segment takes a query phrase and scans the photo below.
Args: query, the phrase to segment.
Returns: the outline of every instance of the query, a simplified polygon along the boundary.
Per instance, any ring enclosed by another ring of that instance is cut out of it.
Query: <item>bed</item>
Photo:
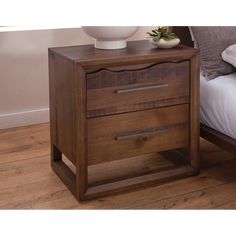
[[[236,154],[236,107],[235,103],[236,99],[236,72],[234,73],[217,77],[215,80],[207,81],[201,74],[200,79],[200,105],[201,103],[200,112],[200,119],[201,123],[200,134],[203,138],[231,152]],[[193,43],[190,32],[188,27],[172,27],[172,31],[176,33],[181,40],[182,44],[193,47]]]

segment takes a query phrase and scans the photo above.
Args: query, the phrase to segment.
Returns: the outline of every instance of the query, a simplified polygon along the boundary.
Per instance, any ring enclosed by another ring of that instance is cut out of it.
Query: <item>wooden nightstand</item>
[[[99,50],[90,45],[54,48],[49,49],[50,95],[51,145],[51,164],[53,169],[79,201],[122,191],[135,189],[141,186],[147,186],[199,173],[199,55],[198,50],[183,46],[164,50],[155,48],[147,41],[129,41],[127,49],[113,50]],[[188,154],[181,165],[175,161],[175,154],[164,158],[161,155],[164,151],[178,149],[185,148]],[[63,161],[65,156],[70,160],[72,169]],[[163,159],[170,161],[171,165],[167,166],[159,161]],[[162,164],[158,167],[150,162],[156,161]],[[107,175],[106,179],[100,175]],[[148,159],[151,155],[151,161]]]

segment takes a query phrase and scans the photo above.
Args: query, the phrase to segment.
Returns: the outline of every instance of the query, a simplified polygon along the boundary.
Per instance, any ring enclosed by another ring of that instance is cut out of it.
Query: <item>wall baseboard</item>
[[[36,124],[44,123],[49,122],[49,108],[42,108],[44,109],[31,110],[20,112],[4,114],[0,114],[0,129],[4,129],[16,127],[31,125]]]

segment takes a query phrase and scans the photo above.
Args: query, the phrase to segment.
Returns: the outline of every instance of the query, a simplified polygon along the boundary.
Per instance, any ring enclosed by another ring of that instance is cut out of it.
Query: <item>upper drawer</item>
[[[91,73],[87,73],[87,117],[94,117],[131,111],[141,110],[151,108],[180,104],[189,102],[189,60],[176,63],[165,63],[150,65],[144,65],[135,69],[130,66],[123,69],[122,68],[104,69]]]

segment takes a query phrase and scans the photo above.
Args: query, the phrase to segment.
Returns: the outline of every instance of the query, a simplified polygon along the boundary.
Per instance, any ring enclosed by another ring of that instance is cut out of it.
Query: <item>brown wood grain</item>
[[[73,85],[73,63],[66,59],[60,57],[56,57],[53,52],[49,49],[49,70],[50,104],[50,119],[51,131],[50,129],[51,137],[51,144],[54,145],[62,152],[75,164],[76,161],[75,156],[75,146],[74,127],[73,116],[74,112]],[[52,145],[52,154],[53,152],[53,147]]]
[[[188,165],[189,166],[178,167],[173,169],[142,175],[137,176],[122,180],[109,183],[103,185],[95,186],[90,187],[86,193],[85,198],[87,199],[91,199],[104,196],[129,190],[135,190],[138,188],[143,187],[147,187],[152,186],[156,184],[165,182],[173,180],[176,180],[176,178],[180,178],[192,176],[194,172],[193,168],[192,167]]]
[[[73,117],[74,119],[73,121],[75,125],[75,134],[74,132],[76,143],[75,141],[76,157],[76,164],[75,162],[76,170],[76,195],[79,200],[83,200],[85,192],[86,192],[88,183],[88,179],[87,156],[87,124],[86,115],[87,107],[86,92],[87,94],[86,87],[86,74],[83,68],[79,66],[74,65],[75,67],[74,69],[75,73],[74,77],[73,84],[75,90],[74,94],[74,98],[75,106],[74,104],[75,113]]]
[[[169,182],[163,185],[154,186],[151,188],[140,189],[139,191],[131,192],[104,197],[95,200],[79,203],[76,199],[50,168],[50,155],[49,150],[50,146],[49,125],[46,124],[23,127],[0,131],[0,208],[3,209],[236,209],[236,161],[234,155],[202,139],[201,146],[202,171],[199,175],[189,178]],[[97,165],[92,178],[95,180],[95,177],[101,179],[105,178],[104,166]],[[129,166],[135,166],[135,159],[127,159],[127,167],[123,169],[119,168],[120,174],[125,174]],[[114,163],[110,169],[109,178],[117,174],[117,168],[120,165]],[[155,155],[147,164],[150,166],[155,166]],[[141,169],[142,158],[138,158],[136,162]]]
[[[200,65],[199,54],[197,54],[192,57],[191,62],[191,72],[190,91],[190,95],[191,93],[190,100],[190,138],[189,149],[190,153],[189,153],[191,165],[196,171],[200,171],[200,163],[199,152],[200,130],[200,97],[199,93],[200,89],[199,90],[200,78]]]
[[[160,62],[164,62],[186,60],[190,59],[197,50],[181,45],[171,49],[166,50],[158,49],[149,42],[149,40],[142,40],[138,41],[132,41],[128,42],[128,47],[123,49],[113,50],[103,50],[97,49],[92,45],[86,45],[63,47],[53,48],[54,53],[61,57],[63,57],[80,64],[84,68],[87,70],[91,70],[115,66],[124,66],[136,64],[155,63]]]
[[[148,154],[136,156],[124,159],[108,162],[100,163],[102,164],[92,165],[88,167],[88,180],[89,186],[96,186],[102,184],[108,183],[125,179],[132,177],[148,174],[156,172],[159,172],[163,170],[168,170],[173,168],[176,166],[172,162],[168,161],[159,153],[151,153],[153,154]],[[173,159],[182,159],[182,156],[178,155],[178,156],[175,155]]]
[[[190,47],[194,47],[194,43],[191,36],[189,29],[187,26],[177,26],[175,27],[171,27],[171,31],[175,33],[178,37],[179,39],[180,37],[181,44],[186,45]]]
[[[52,167],[59,176],[75,195],[78,200],[84,200],[88,198],[101,196],[105,193],[116,193],[125,189],[131,189],[129,180],[116,181],[111,190],[109,186],[100,185],[101,189],[89,194],[90,188],[88,182],[88,165],[96,164],[138,155],[177,148],[190,145],[190,158],[191,162],[188,167],[178,172],[173,171],[169,174],[150,173],[143,177],[135,175],[130,177],[134,186],[145,186],[145,183],[163,182],[175,176],[177,178],[196,173],[198,160],[197,130],[198,112],[193,110],[197,103],[199,89],[195,81],[198,69],[197,58],[198,50],[180,45],[174,48],[166,50],[157,49],[147,41],[134,41],[128,43],[128,47],[120,50],[99,50],[90,45],[54,48],[49,49],[49,65],[51,125],[51,139]],[[72,162],[75,168],[75,182],[72,173],[62,163],[62,159],[65,155]],[[149,178],[149,174],[154,177]]]
[[[215,130],[204,125],[201,125],[201,137],[202,137],[215,144],[235,154],[236,152],[236,140]]]
[[[172,149],[189,145],[188,144],[189,132],[189,105],[180,105],[176,106],[149,110],[122,114],[118,115],[89,119],[87,123],[88,127],[88,165],[120,159],[127,157]],[[165,128],[167,130],[156,135],[146,136],[134,138],[129,138],[126,140],[116,140],[116,137],[134,132],[148,131],[151,129],[157,129],[159,128]]]
[[[163,63],[149,66],[142,69],[134,69],[117,71],[106,69],[96,72],[87,74],[87,117],[93,117],[107,115],[131,111],[147,109],[164,106],[180,104],[189,102],[189,60],[177,63]],[[129,89],[124,93],[117,93],[120,91]],[[139,89],[138,91],[134,89]]]

